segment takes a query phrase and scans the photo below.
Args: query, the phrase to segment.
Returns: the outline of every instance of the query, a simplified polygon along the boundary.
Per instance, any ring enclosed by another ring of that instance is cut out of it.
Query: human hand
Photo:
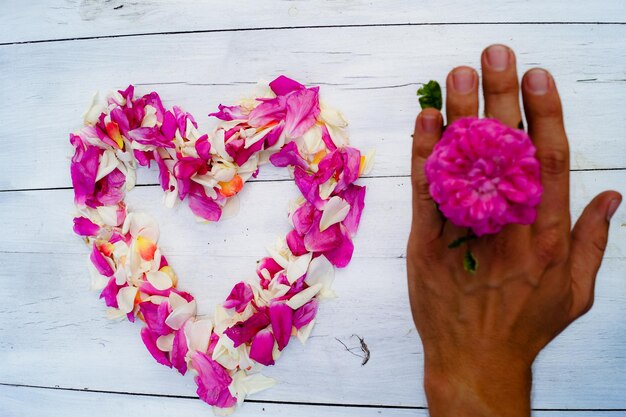
[[[530,226],[508,225],[498,234],[484,236],[472,241],[472,251],[481,264],[474,276],[462,268],[462,251],[448,248],[448,244],[466,233],[443,218],[430,196],[423,166],[443,131],[443,117],[436,109],[425,109],[416,120],[412,154],[413,218],[407,251],[408,286],[413,317],[424,347],[425,388],[432,416],[530,416],[531,365],[539,352],[571,323],[590,309],[593,303],[594,285],[607,242],[609,221],[621,201],[621,195],[614,191],[605,191],[594,198],[587,206],[572,230],[569,207],[569,153],[559,97],[554,80],[546,70],[532,69],[523,76],[521,87],[529,134],[537,149],[544,191],[536,222]],[[514,52],[507,47],[496,45],[485,50],[481,57],[485,114],[511,127],[519,127],[522,119],[519,101],[519,87]],[[457,67],[447,77],[446,111],[448,124],[462,117],[478,115],[478,73],[470,67]]]

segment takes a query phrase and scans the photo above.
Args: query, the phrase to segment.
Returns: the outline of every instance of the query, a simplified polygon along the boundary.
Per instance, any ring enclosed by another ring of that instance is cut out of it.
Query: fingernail
[[[528,88],[533,94],[538,95],[543,95],[548,92],[549,86],[549,75],[545,70],[541,69],[533,69],[528,72],[526,77],[526,81]]]
[[[438,127],[439,121],[437,115],[428,113],[424,114],[420,117],[423,132],[427,133],[432,134],[436,133]]]
[[[474,83],[474,73],[471,69],[467,68],[457,68],[453,73],[453,86],[455,90],[459,93],[464,94],[469,92],[472,90]]]
[[[487,62],[491,68],[497,71],[501,71],[505,70],[509,66],[510,56],[510,52],[508,48],[502,45],[493,45],[487,49]]]
[[[607,211],[607,221],[609,221],[609,223],[611,219],[615,213],[621,202],[619,199],[614,199],[610,201]]]

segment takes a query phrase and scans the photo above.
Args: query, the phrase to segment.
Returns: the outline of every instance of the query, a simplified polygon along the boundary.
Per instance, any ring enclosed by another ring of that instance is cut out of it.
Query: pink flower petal
[[[234,348],[244,343],[249,343],[261,329],[265,328],[270,324],[270,320],[264,312],[257,312],[247,319],[248,320],[238,322],[234,325],[226,329],[224,332],[234,343]]]
[[[108,284],[104,288],[101,293],[99,298],[104,299],[107,306],[114,308],[118,308],[117,296],[119,289],[123,287],[116,284],[116,279],[113,275],[109,280]]]
[[[170,314],[172,310],[168,302],[164,301],[157,305],[149,301],[139,303],[139,308],[148,328],[158,336],[170,334],[173,330],[165,323],[166,317]]]
[[[294,181],[306,200],[318,209],[322,209],[324,203],[319,194],[319,185],[321,182],[314,176],[308,174],[305,170],[300,167],[296,167],[294,171]]]
[[[319,101],[319,87],[298,90],[291,93],[287,96],[286,112],[285,119],[285,131],[288,136],[292,138],[296,138],[301,136],[316,123],[316,119],[320,112]]]
[[[286,95],[292,92],[298,90],[305,88],[305,86],[283,75],[281,75],[268,84],[274,93],[278,96]]]
[[[189,194],[189,207],[195,215],[209,221],[217,221],[221,218],[222,209],[214,200],[207,196],[200,185],[197,190],[193,191]]]
[[[263,102],[250,112],[248,119],[248,124],[253,127],[263,127],[273,122],[277,122],[285,118],[286,110],[286,96],[279,96],[272,99],[257,99]]]
[[[266,366],[274,365],[275,362],[273,358],[274,338],[272,332],[268,329],[263,329],[257,333],[252,342],[250,350],[250,358],[259,363]]]
[[[343,192],[344,193],[340,196],[350,204],[350,210],[342,223],[346,228],[351,237],[355,235],[358,229],[362,212],[364,208],[364,201],[366,189],[364,186],[359,186],[352,184]]]
[[[296,143],[293,141],[286,145],[278,152],[274,154],[270,157],[270,161],[274,166],[278,167],[295,166],[299,166],[304,169],[308,169],[308,164],[304,158],[300,154]]]
[[[165,137],[157,127],[139,127],[128,132],[128,138],[141,144],[151,146],[169,148],[174,148],[173,137]]]
[[[147,327],[141,328],[141,337],[143,342],[150,353],[157,362],[163,365],[167,366],[171,368],[172,365],[166,353],[158,349],[156,342],[159,336],[155,333],[151,332]]]
[[[319,303],[316,299],[312,299],[304,305],[295,311],[293,317],[293,323],[294,327],[298,330],[303,327],[310,323],[315,317],[317,313]]]
[[[234,286],[226,300],[223,304],[223,308],[229,309],[234,308],[236,312],[240,313],[245,310],[245,309],[249,303],[253,298],[253,293],[251,287],[247,284],[243,282],[239,282]]]
[[[211,160],[211,154],[210,152],[211,148],[211,144],[208,139],[208,135],[204,134],[198,139],[195,144],[195,148],[200,158],[206,161]]]
[[[197,393],[202,400],[208,404],[222,408],[226,408],[234,406],[237,401],[230,393],[228,388],[232,381],[232,379],[226,370],[221,365],[214,361],[204,353],[196,351],[192,356],[192,366],[198,373],[194,380],[198,386]]]
[[[178,127],[176,118],[172,112],[166,111],[163,117],[163,121],[161,127],[161,132],[165,138],[174,138]],[[180,133],[184,134],[184,130]]]
[[[104,276],[109,277],[113,276],[114,272],[113,268],[111,266],[106,259],[102,253],[98,250],[97,245],[94,245],[90,256],[91,261],[96,268],[99,273]]]
[[[312,252],[324,252],[337,247],[341,244],[343,239],[340,227],[340,224],[335,224],[322,231],[321,232],[319,226],[322,213],[318,211],[315,213],[313,222],[311,228],[304,237],[304,243],[307,251]]]
[[[228,121],[240,119],[245,119],[246,117],[241,106],[225,106],[219,103],[218,107],[219,111],[214,113],[211,113],[207,116],[211,117],[215,117],[224,121]]]
[[[77,217],[73,219],[74,225],[73,229],[75,233],[81,236],[96,236],[100,230],[100,226],[94,223],[86,217]]]
[[[173,168],[173,175],[176,177],[178,186],[178,191],[181,201],[188,194],[192,186],[190,178],[206,166],[206,162],[201,159],[190,157],[181,157],[176,163]]]
[[[291,334],[293,318],[293,310],[286,304],[282,302],[271,302],[269,309],[269,314],[273,333],[278,345],[278,349],[282,351],[288,344]]]
[[[71,161],[70,169],[75,198],[75,203],[79,205],[84,205],[87,199],[94,194],[95,186],[95,181],[98,168],[99,160],[102,150],[94,146],[85,146],[79,136],[71,134],[70,141],[75,148],[75,153]]]
[[[286,239],[287,244],[289,248],[294,255],[299,256],[303,255],[308,252],[305,246],[304,240],[303,236],[299,234],[296,230],[293,230],[287,234]]]
[[[316,210],[314,206],[307,202],[304,203],[304,204],[294,211],[291,217],[291,220],[295,230],[302,235],[306,234],[310,229],[313,223],[314,217]]]
[[[173,367],[178,370],[180,374],[185,375],[187,369],[186,356],[188,352],[188,348],[186,338],[183,329],[178,329],[175,333],[172,350],[170,355],[171,357],[171,362]]]
[[[354,246],[352,241],[348,234],[347,230],[343,227],[341,227],[342,235],[342,239],[340,245],[335,248],[325,252],[324,254],[326,257],[335,267],[340,268],[347,266],[351,259],[354,250]]]

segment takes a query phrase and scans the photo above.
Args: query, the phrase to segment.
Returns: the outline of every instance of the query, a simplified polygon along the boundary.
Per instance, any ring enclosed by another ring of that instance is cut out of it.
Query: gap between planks
[[[0,189],[0,193],[23,192],[49,191],[60,190],[70,190],[74,187],[67,186],[65,187],[52,187],[5,189]],[[626,171],[626,167],[612,167],[608,168],[593,168],[571,169],[570,172],[589,172],[612,171]],[[385,179],[392,178],[403,179],[410,178],[410,175],[377,175],[371,176],[367,175],[359,177],[359,179]],[[247,182],[251,183],[286,182],[293,181],[293,178],[262,179],[257,179],[253,178]],[[148,183],[144,184],[137,184],[133,187],[157,187],[161,185],[158,183]]]
[[[210,33],[241,32],[263,31],[286,30],[303,30],[347,28],[390,27],[423,26],[479,26],[502,25],[513,25],[517,26],[528,25],[554,26],[555,25],[582,25],[586,26],[605,25],[624,26],[626,22],[603,22],[605,21],[592,22],[576,21],[578,22],[557,21],[543,22],[523,21],[521,22],[433,22],[409,23],[389,23],[355,24],[317,25],[295,26],[285,26],[246,28],[232,28],[178,31],[152,32],[126,34],[104,35],[48,39],[38,40],[33,40],[6,42],[0,43],[0,46],[4,46],[58,42],[120,38],[149,36],[172,35],[180,35]]]

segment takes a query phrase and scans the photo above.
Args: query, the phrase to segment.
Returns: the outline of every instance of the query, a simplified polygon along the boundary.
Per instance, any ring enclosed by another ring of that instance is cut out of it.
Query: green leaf
[[[448,248],[456,248],[462,245],[463,243],[467,242],[476,238],[476,235],[472,234],[470,235],[464,236],[457,239],[456,239],[448,245]]]
[[[478,267],[478,262],[470,250],[469,250],[464,254],[463,264],[465,271],[473,275],[476,271]]]
[[[443,105],[441,88],[438,82],[432,80],[427,83],[417,90],[417,94],[419,97],[419,102],[422,109],[429,108],[434,108],[438,110],[442,110],[442,103]]]

